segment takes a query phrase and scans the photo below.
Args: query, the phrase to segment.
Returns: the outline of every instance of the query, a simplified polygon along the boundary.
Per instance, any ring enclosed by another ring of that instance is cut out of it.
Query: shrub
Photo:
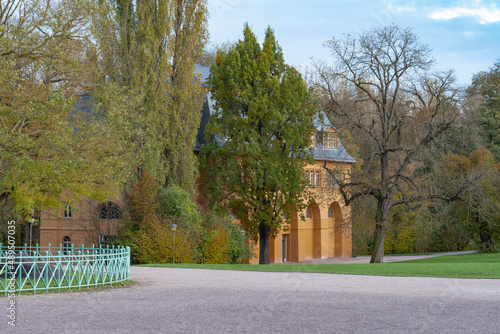
[[[138,263],[169,263],[173,262],[174,252],[173,233],[170,226],[162,224],[153,224],[148,228],[144,228],[135,232],[131,250]],[[175,263],[196,263],[196,251],[185,230],[181,228],[176,230],[175,235]]]
[[[163,220],[167,220],[177,223],[194,232],[199,233],[201,229],[201,217],[196,203],[192,199],[189,193],[176,185],[172,185],[166,188],[161,188],[158,190],[156,200],[158,213]]]
[[[210,211],[204,211],[202,217],[202,231],[201,240],[198,249],[200,263],[241,263],[247,260],[251,256],[248,244],[246,244],[245,238],[240,231],[242,227],[238,224],[233,224],[229,216],[218,215]]]
[[[193,201],[190,194],[179,187],[175,185],[164,188],[158,187],[151,175],[145,171],[131,188],[126,197],[128,205],[129,219],[120,238],[120,242],[131,247],[132,263],[159,263],[172,262],[174,254],[172,224],[176,223],[177,229],[175,233],[175,263],[240,263],[248,259],[249,255],[248,245],[245,245],[245,237],[240,234],[241,226],[236,224],[232,224],[230,217],[217,215],[209,211],[202,212]]]

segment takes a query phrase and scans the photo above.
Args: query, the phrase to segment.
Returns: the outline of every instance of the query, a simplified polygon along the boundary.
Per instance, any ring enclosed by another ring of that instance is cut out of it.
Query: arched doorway
[[[328,218],[333,218],[333,246],[332,252],[333,256],[338,257],[342,257],[343,255],[342,247],[343,239],[343,227],[341,210],[340,205],[336,202],[334,202],[330,205],[328,213]]]
[[[309,204],[306,210],[306,226],[307,228],[303,231],[307,234],[305,239],[307,240],[306,251],[306,257],[321,258],[322,254],[321,249],[321,215],[319,207],[315,202]]]

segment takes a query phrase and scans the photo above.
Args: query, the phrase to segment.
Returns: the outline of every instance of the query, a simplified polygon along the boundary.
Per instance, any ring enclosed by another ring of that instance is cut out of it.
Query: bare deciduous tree
[[[368,31],[357,38],[348,36],[340,40],[334,39],[325,43],[331,51],[334,62],[333,68],[322,62],[315,62],[316,76],[315,87],[324,108],[337,126],[350,133],[360,148],[361,157],[364,162],[361,170],[347,176],[332,170],[327,170],[338,185],[346,206],[362,196],[370,196],[376,199],[375,232],[371,263],[383,262],[385,235],[389,210],[395,206],[413,200],[408,197],[409,190],[414,188],[415,163],[422,150],[446,132],[454,122],[459,112],[459,90],[454,88],[454,77],[452,71],[435,74],[428,74],[433,62],[428,46],[420,43],[417,36],[408,28],[403,29],[394,25]]]

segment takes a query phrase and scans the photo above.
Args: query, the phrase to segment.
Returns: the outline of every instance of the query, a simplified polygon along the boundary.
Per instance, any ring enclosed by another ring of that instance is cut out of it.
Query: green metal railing
[[[111,285],[122,282],[127,282],[130,277],[130,247],[94,247],[90,248],[80,247],[65,247],[61,245],[57,247],[41,247],[37,246],[31,247],[26,245],[19,247],[5,246],[0,243],[0,294],[7,294],[23,292],[37,292],[53,290],[77,290],[104,285]]]

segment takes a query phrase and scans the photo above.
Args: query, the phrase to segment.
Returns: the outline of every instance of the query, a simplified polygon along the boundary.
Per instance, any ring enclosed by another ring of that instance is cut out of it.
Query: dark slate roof
[[[205,83],[209,75],[209,67],[204,66],[195,64],[195,75],[199,76],[203,87],[206,87]]]
[[[196,138],[196,143],[194,149],[194,151],[200,151],[201,147],[202,146],[206,143],[205,138],[205,128],[209,121],[211,114],[211,113],[208,102],[209,98],[206,98],[203,105],[201,112],[201,116],[200,123],[198,127],[198,132]]]
[[[72,114],[78,115],[88,119],[93,118],[98,116],[98,112],[93,109],[97,102],[92,96],[92,90],[82,95],[78,96],[78,97],[73,107]]]
[[[327,117],[323,113],[323,123],[318,117],[314,121],[315,125],[318,132],[316,133],[317,139],[317,145],[313,152],[315,160],[344,162],[351,163],[357,162],[347,153],[340,140],[337,141],[338,147],[335,149],[322,149],[321,131],[331,128],[335,128],[329,122]],[[209,121],[210,117],[213,113],[214,109],[214,103],[210,96],[210,92],[207,91],[207,96],[201,111],[201,119],[196,140],[196,145],[194,149],[195,151],[199,151],[202,145],[206,143],[205,138],[205,128]],[[204,87],[206,87],[204,83],[208,77],[209,73],[209,68],[201,65],[195,65],[195,71],[196,75],[199,75]]]
[[[328,161],[345,162],[350,163],[354,163],[357,161],[349,155],[340,141],[341,140],[337,140],[337,149],[324,149],[322,143],[321,132],[316,133],[317,144],[313,151],[314,158],[315,160]],[[326,128],[331,128],[331,126]]]
[[[313,151],[314,157],[315,160],[330,161],[344,162],[351,163],[356,163],[355,159],[348,154],[341,142],[337,137],[337,149],[330,149],[332,148],[324,149],[323,144],[322,135],[320,131],[325,131],[331,128],[336,129],[329,121],[325,114],[322,111],[323,122],[317,118],[314,121],[317,131],[316,136],[316,140],[317,144]]]

